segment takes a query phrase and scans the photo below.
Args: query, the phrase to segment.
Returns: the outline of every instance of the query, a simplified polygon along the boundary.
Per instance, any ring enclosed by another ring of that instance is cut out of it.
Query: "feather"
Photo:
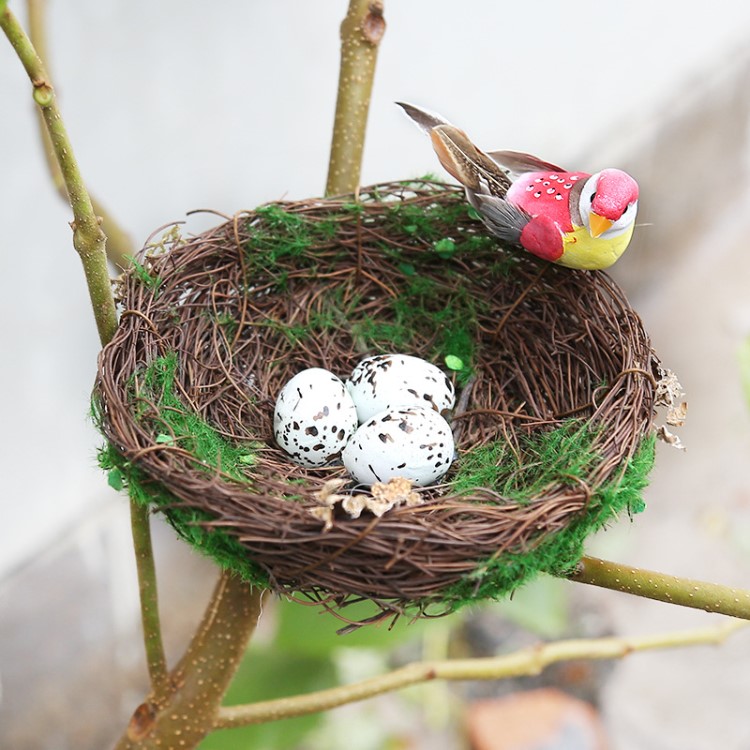
[[[440,125],[450,125],[450,123],[440,116],[436,114],[407,103],[401,102],[394,102],[403,109],[413,122],[425,132],[429,134],[432,129]]]
[[[519,244],[522,231],[532,218],[530,214],[499,197],[483,195],[470,196],[470,201],[478,211],[483,221],[494,234],[504,241]]]
[[[406,103],[397,102],[411,119],[430,137],[441,164],[450,174],[469,190],[477,192],[484,192],[501,197],[506,194],[511,182],[505,172],[491,159],[474,145],[464,131],[452,125],[440,116]]]
[[[542,160],[530,154],[520,152],[505,150],[487,152],[487,155],[503,169],[513,174],[518,175],[530,172],[543,171],[563,172],[567,171],[561,167]]]

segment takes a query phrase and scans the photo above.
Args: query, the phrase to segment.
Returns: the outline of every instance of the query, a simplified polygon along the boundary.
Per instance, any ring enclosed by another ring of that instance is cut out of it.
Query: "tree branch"
[[[91,195],[91,201],[94,213],[101,219],[103,229],[107,237],[106,250],[109,259],[118,269],[125,269],[128,263],[128,259],[134,255],[134,246],[130,237],[96,198]],[[29,24],[29,38],[39,58],[43,61],[47,61],[45,10],[46,0],[27,0]],[[69,199],[66,186],[42,113],[40,111],[38,120],[45,158],[53,184],[62,198],[67,201]]]
[[[303,695],[245,705],[224,707],[219,711],[216,724],[217,729],[236,727],[293,717],[327,710],[411,685],[436,679],[455,680],[496,680],[541,673],[546,667],[554,663],[578,659],[600,660],[625,657],[633,652],[705,644],[720,644],[733,633],[748,624],[740,621],[729,621],[718,626],[681,632],[659,634],[645,637],[586,639],[562,641],[540,645],[497,657],[423,662],[410,664],[390,673],[347,685]]]
[[[0,2],[0,25],[20,59],[34,87],[33,96],[39,107],[41,133],[51,177],[58,190],[69,202],[73,210],[73,243],[82,261],[101,343],[105,345],[110,341],[117,325],[116,313],[105,256],[106,238],[97,218],[97,207],[93,205],[82,178],[46,71],[34,44],[26,35],[17,20],[4,5]],[[159,618],[156,583],[148,511],[131,501],[131,519],[141,598],[141,609],[148,666],[155,695],[163,696],[167,688],[167,674]],[[43,6],[42,0],[28,0],[30,30],[43,49],[45,44]],[[132,252],[129,238],[109,219],[118,237],[118,262],[124,263],[124,255]]]
[[[355,192],[359,185],[367,121],[379,43],[385,31],[382,0],[350,0],[347,14],[341,25],[341,57],[337,100],[326,188],[326,196]]]
[[[169,676],[170,691],[165,700],[157,702],[153,692],[135,712],[125,733],[116,746],[116,750],[162,750],[178,737],[180,747],[193,748],[214,728],[221,701],[245,651],[250,637],[261,613],[263,592],[243,582],[231,573],[222,572],[204,617],[185,654]]]
[[[42,63],[29,39],[13,14],[0,3],[0,26],[16,52],[33,85],[33,98],[39,107],[64,181],[74,218],[71,224],[73,231],[73,244],[82,261],[100,340],[103,345],[111,340],[117,325],[117,318],[105,256],[106,238],[100,226],[84,184],[63,122],[58,109],[54,92]]]
[[[664,574],[589,557],[583,557],[573,573],[568,576],[569,580],[585,583],[682,606],[695,608],[750,620],[750,591],[735,589],[722,585]]]
[[[169,686],[166,661],[161,630],[157,588],[157,583],[150,528],[149,508],[131,498],[130,502],[131,524],[139,587],[141,616],[147,664],[155,703],[159,705],[167,698]]]

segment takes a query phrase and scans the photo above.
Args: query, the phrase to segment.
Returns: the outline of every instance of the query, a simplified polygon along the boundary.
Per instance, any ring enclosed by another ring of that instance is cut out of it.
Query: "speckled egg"
[[[452,382],[437,366],[420,358],[403,354],[384,354],[369,357],[359,362],[346,382],[346,386],[355,403],[360,423],[364,422],[377,413],[397,406],[416,405],[430,408],[439,413],[455,405],[455,390]]]
[[[431,408],[419,406],[407,406],[383,411],[370,418],[359,427],[342,451],[342,460],[347,470],[357,482],[368,485],[378,482],[386,482],[395,477],[403,477],[412,480],[416,486],[424,486],[437,482],[447,471],[453,461],[455,452],[453,436],[450,426],[440,414]]]
[[[288,381],[279,394],[274,411],[274,436],[277,443],[294,462],[309,468],[322,466],[339,453],[357,428],[357,414],[355,405],[343,382],[329,371],[321,368],[310,368],[300,372]]]

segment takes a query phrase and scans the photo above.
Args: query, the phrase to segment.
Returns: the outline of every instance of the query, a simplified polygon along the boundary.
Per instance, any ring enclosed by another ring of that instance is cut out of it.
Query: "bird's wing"
[[[524,228],[532,219],[531,215],[522,209],[499,197],[488,195],[469,195],[470,201],[479,213],[483,221],[493,233],[502,240],[516,244],[520,244],[521,234]]]
[[[542,160],[527,153],[505,150],[487,152],[487,156],[499,165],[502,169],[506,170],[514,175],[519,175],[530,172],[543,171],[563,172],[567,171],[561,167]]]
[[[442,125],[432,128],[430,135],[433,146],[443,167],[468,190],[500,197],[504,197],[511,183],[508,175],[472,143],[463,131],[449,125]]]
[[[430,136],[433,146],[442,165],[450,174],[469,190],[501,197],[505,195],[511,183],[505,171],[473,144],[464,131],[454,126],[440,116],[410,104],[397,102],[411,119],[425,132]]]

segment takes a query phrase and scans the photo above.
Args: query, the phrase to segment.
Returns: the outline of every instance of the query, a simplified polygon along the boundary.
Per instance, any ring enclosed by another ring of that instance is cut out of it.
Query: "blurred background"
[[[363,184],[440,171],[429,144],[392,103],[402,99],[442,112],[484,148],[524,150],[573,169],[626,168],[643,186],[636,240],[613,272],[642,316],[664,363],[678,373],[690,403],[683,453],[662,444],[646,499],[649,508],[631,524],[628,518],[591,541],[590,552],[630,564],[750,589],[750,417],[743,392],[740,351],[750,331],[750,191],[748,183],[750,120],[750,4],[738,0],[713,2],[519,3],[384,0],[387,29],[379,54],[362,177]],[[94,460],[100,440],[87,418],[98,344],[81,268],[71,244],[70,212],[54,192],[43,161],[28,80],[4,38],[0,42],[0,244],[3,272],[0,276],[0,441],[0,746],[20,750],[86,750],[111,746],[146,689],[127,501],[108,487]],[[152,230],[200,207],[231,213],[271,200],[319,195],[323,192],[335,101],[344,0],[225,0],[221,2],[49,0],[49,68],[85,180],[140,247]],[[746,750],[750,745],[750,634],[742,633],[724,646],[640,654],[616,663],[554,670],[541,680],[510,684],[430,685],[330,713],[209,740],[206,748],[453,748],[466,746],[464,730],[523,715],[520,707],[487,702],[512,690],[551,685],[596,706],[578,717],[586,729],[568,750]],[[539,580],[510,603],[485,606],[427,625],[334,637],[337,623],[299,606],[269,602],[246,679],[238,679],[237,700],[306,690],[369,675],[405,660],[433,656],[495,653],[549,637],[613,634],[632,635],[711,624],[720,617],[554,580]],[[209,596],[217,572],[155,521],[162,614],[170,658],[178,657]],[[549,708],[559,694],[524,693],[535,716],[534,697]],[[187,231],[202,231],[210,219],[191,216]],[[479,750],[507,747],[474,737]],[[582,707],[560,701],[561,713]],[[23,2],[9,4],[24,19]]]

